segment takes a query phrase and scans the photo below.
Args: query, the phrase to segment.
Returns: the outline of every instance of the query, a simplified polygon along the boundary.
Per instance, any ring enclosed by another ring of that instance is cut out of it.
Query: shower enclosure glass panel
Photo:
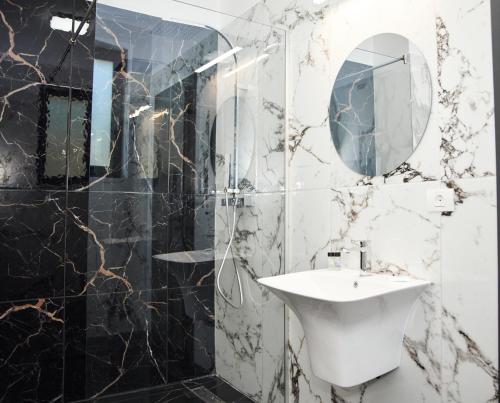
[[[285,97],[285,31],[253,22],[244,16],[238,18],[175,1],[98,0],[95,12],[95,40],[93,46],[93,89],[87,110],[92,110],[90,132],[84,136],[80,125],[71,125],[71,145],[81,150],[69,168],[73,182],[68,198],[66,294],[72,298],[66,306],[67,322],[65,380],[67,401],[100,397],[160,386],[205,376],[216,376],[255,401],[284,401],[284,306],[257,284],[256,278],[284,273]],[[238,189],[235,234],[221,278],[221,289],[233,304],[228,304],[213,285],[233,227],[233,206],[223,206],[226,188]],[[85,112],[74,99],[72,121],[77,123]],[[240,275],[244,302],[240,307],[237,271]]]

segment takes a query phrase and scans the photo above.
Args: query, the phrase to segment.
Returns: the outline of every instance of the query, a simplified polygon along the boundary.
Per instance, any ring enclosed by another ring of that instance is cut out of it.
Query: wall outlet
[[[444,189],[428,190],[427,193],[427,207],[428,211],[433,212],[450,212],[454,211],[455,207],[455,194],[453,189],[443,188]]]

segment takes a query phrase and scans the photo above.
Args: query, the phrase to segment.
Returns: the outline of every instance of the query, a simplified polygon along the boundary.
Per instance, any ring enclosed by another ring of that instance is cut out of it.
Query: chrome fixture
[[[360,261],[360,268],[363,273],[366,273],[371,271],[371,266],[369,260],[369,241],[359,241]]]
[[[391,65],[399,62],[403,62],[403,64],[408,64],[409,62],[409,55],[405,53],[400,57],[390,61],[374,66],[343,76],[342,77],[337,79],[337,81],[340,81],[352,78],[353,77],[362,75],[366,73],[374,71]]]
[[[356,251],[359,252],[360,259],[359,261],[360,263],[359,268],[361,271],[361,276],[365,275],[370,275],[371,269],[370,259],[369,255],[370,251],[369,249],[370,243],[369,241],[351,241],[356,245],[350,250],[346,250],[346,252]]]

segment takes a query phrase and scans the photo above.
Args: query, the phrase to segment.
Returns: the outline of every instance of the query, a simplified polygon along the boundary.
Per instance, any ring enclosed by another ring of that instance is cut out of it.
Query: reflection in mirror
[[[330,107],[330,126],[332,138],[338,153],[345,164],[354,171],[365,176],[384,175],[394,170],[411,156],[421,140],[426,129],[430,114],[432,102],[432,93],[430,73],[424,56],[407,38],[394,34],[379,34],[365,41],[352,51],[338,73],[331,96]]]
[[[236,156],[238,175],[238,181],[237,185],[240,189],[253,190],[253,186],[247,178],[254,178],[251,171],[255,166],[255,153],[256,143],[255,139],[256,135],[255,121],[250,104],[245,97],[240,95],[237,108],[236,131],[238,135],[237,152]],[[225,146],[220,148],[227,149],[232,149],[234,140],[235,104],[235,97],[230,97],[223,102],[219,109],[212,125],[211,134],[211,162],[214,173],[217,169],[216,160],[222,161],[229,157],[221,155],[217,156],[216,141],[217,135],[221,141],[226,142]],[[223,179],[223,183],[228,183],[229,177]],[[251,189],[246,188],[249,185]]]

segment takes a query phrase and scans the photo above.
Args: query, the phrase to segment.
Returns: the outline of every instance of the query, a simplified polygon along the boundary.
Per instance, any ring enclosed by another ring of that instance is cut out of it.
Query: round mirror
[[[330,105],[330,125],[331,135],[337,151],[344,163],[355,172],[368,176],[384,175],[394,170],[411,156],[421,140],[426,129],[432,107],[432,88],[430,71],[423,55],[408,38],[395,34],[381,34],[369,38],[353,50],[339,71],[332,91]]]

